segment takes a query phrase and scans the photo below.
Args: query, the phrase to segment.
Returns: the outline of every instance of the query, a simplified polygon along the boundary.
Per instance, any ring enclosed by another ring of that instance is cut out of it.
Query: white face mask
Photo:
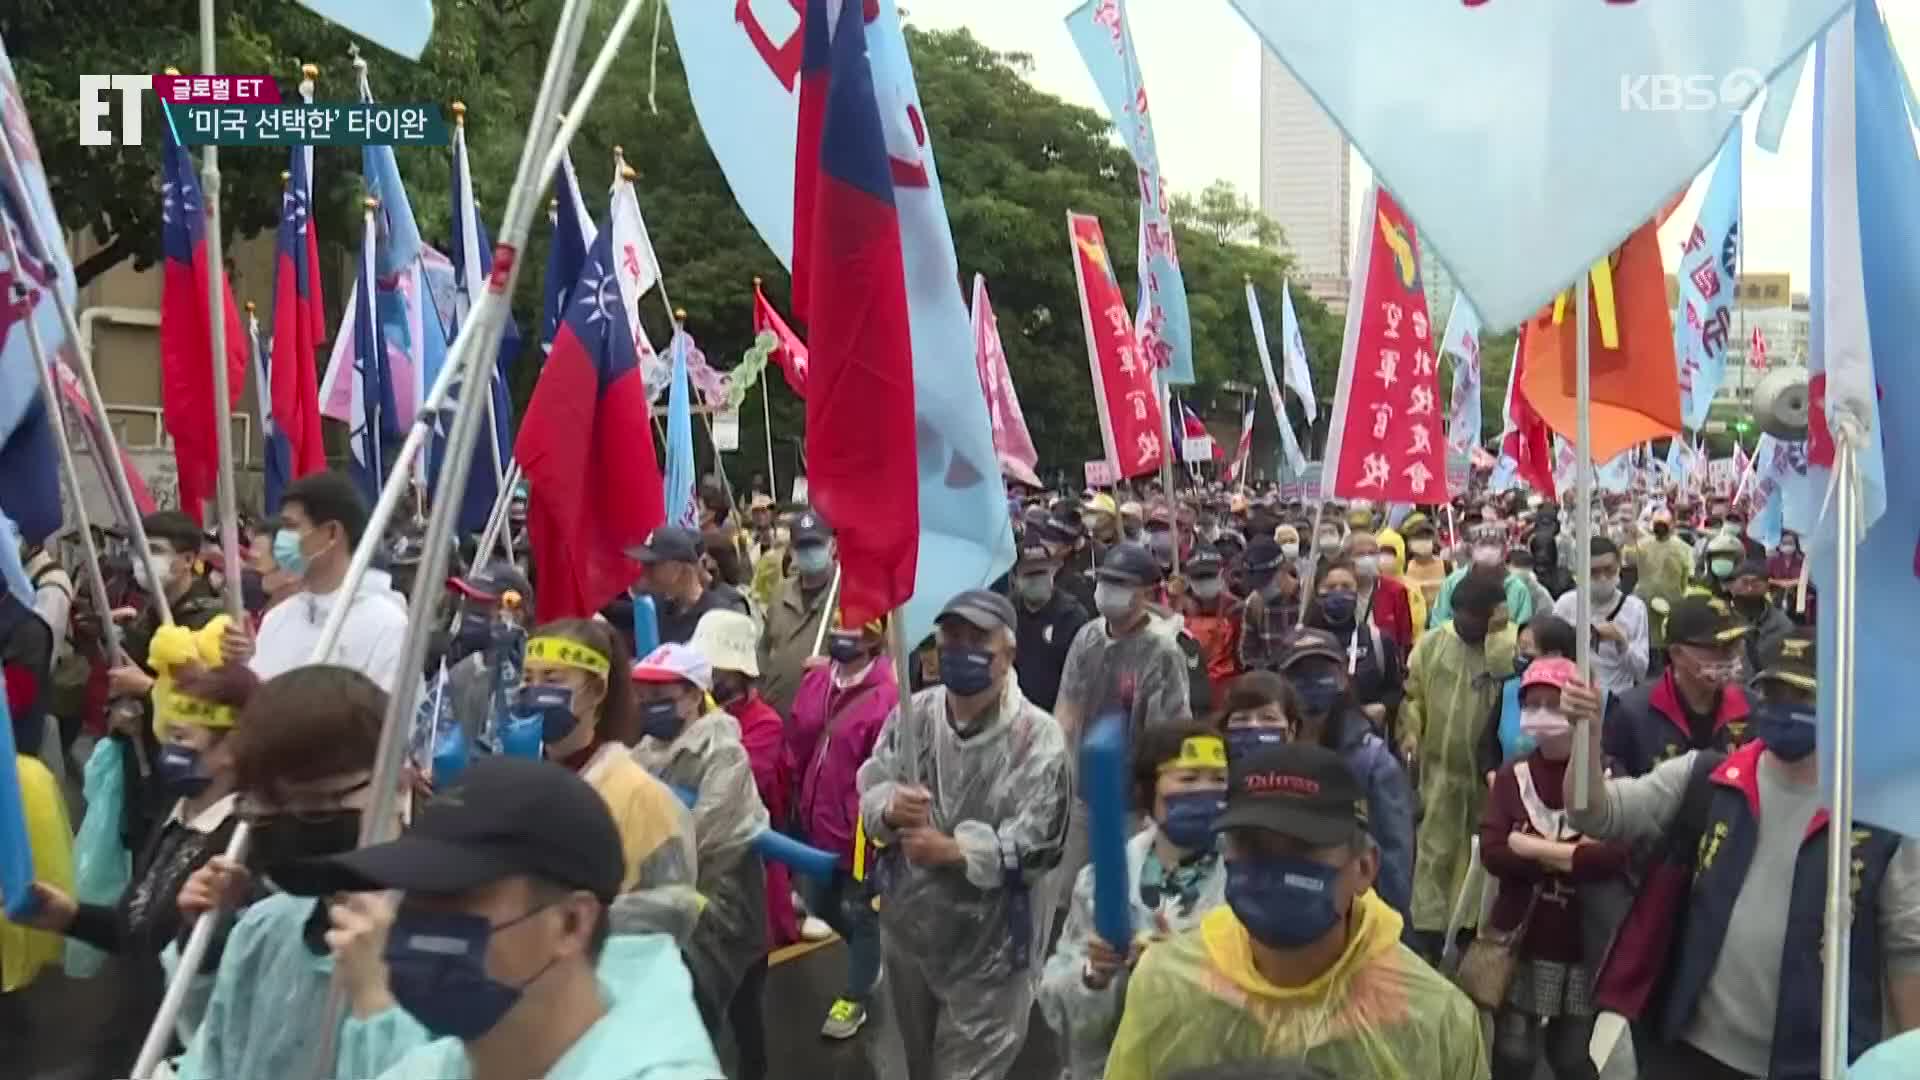
[[[1127,618],[1132,612],[1137,590],[1133,587],[1104,582],[1099,582],[1095,589],[1095,604],[1100,615],[1110,620],[1119,620]]]
[[[1194,579],[1191,584],[1194,594],[1198,599],[1209,601],[1215,599],[1221,594],[1224,582],[1218,577]]]
[[[1426,538],[1409,541],[1409,550],[1413,555],[1424,557],[1432,555],[1434,548],[1434,540]]]
[[[158,584],[162,585],[172,577],[175,556],[150,553],[145,560],[133,562],[132,568],[136,583],[143,591],[151,593]]]
[[[1300,553],[1300,544],[1296,541],[1287,541],[1281,543],[1280,547],[1283,555],[1288,558],[1297,558]]]

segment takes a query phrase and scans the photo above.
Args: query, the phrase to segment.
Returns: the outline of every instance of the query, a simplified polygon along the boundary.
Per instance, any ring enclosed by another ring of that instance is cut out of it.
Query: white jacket
[[[392,589],[390,575],[385,571],[369,569],[349,602],[349,609],[341,634],[324,662],[359,670],[389,693],[395,684],[407,629],[406,601]],[[330,595],[302,591],[269,609],[259,630],[250,667],[263,680],[311,662],[323,626],[338,597],[338,590]]]

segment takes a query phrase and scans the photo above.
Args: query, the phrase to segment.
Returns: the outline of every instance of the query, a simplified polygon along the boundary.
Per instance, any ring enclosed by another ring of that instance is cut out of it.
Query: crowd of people
[[[1008,1078],[1035,1036],[1072,1080],[1223,1078],[1595,1078],[1595,1017],[1621,1015],[1639,1076],[1817,1077],[1827,832],[1815,742],[1815,605],[1795,538],[1761,549],[1733,500],[1610,494],[1597,506],[1584,579],[1568,503],[1482,491],[1433,508],[1286,501],[1273,491],[1014,493],[1017,560],[1003,580],[946,599],[932,635],[900,657],[888,622],[842,624],[834,525],[814,510],[704,487],[699,529],[662,528],[629,553],[644,572],[595,618],[542,619],[515,507],[507,556],[462,547],[426,666],[471,754],[457,761],[414,749],[396,792],[372,790],[407,627],[420,541],[400,528],[350,592],[347,566],[368,529],[368,508],[344,476],[321,472],[293,483],[236,568],[178,511],[145,518],[146,551],[101,531],[110,610],[100,611],[62,544],[22,552],[35,596],[0,600],[8,705],[34,859],[36,913],[0,929],[0,1009],[50,967],[119,981],[101,1036],[138,1043],[196,922],[216,919],[215,945],[191,980],[167,1067],[183,1080],[284,1076],[593,1080],[790,1076],[767,1050],[768,987],[769,954],[799,940],[844,942],[842,988],[818,1018],[822,1039],[858,1041],[879,1080]],[[1861,1076],[1913,1075],[1920,1018],[1920,856],[1896,834],[1853,827],[1848,1050]],[[1096,728],[1122,733],[1129,760],[1123,806],[1083,784],[1081,749]],[[347,628],[320,664],[312,654],[338,604]],[[330,990],[348,1003],[338,1031],[322,1031]],[[795,862],[772,837],[814,848],[825,864]],[[358,846],[374,812],[398,839]],[[222,854],[241,822],[252,836],[244,861]],[[234,618],[221,598],[237,575],[246,611]],[[1093,837],[1126,835],[1120,864]]]

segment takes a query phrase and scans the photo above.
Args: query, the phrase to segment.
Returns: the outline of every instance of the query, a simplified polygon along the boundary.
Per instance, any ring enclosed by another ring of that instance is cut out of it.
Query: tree
[[[1204,230],[1222,245],[1237,244],[1277,247],[1283,242],[1281,226],[1256,206],[1227,180],[1216,180],[1196,196],[1174,195],[1170,212],[1176,223],[1197,231]]]

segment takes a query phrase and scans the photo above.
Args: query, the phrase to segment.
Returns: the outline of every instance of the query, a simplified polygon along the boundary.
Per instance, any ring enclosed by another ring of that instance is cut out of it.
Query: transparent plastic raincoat
[[[608,939],[597,966],[607,1011],[545,1074],[545,1080],[711,1080],[723,1073],[692,1003],[691,982],[674,942],[664,935],[615,935]],[[405,1011],[395,1006],[366,1020],[349,1018],[342,1028],[336,1075],[343,1078],[378,1077],[382,1080],[469,1080],[472,1074],[464,1044],[453,1038],[434,1039]]]
[[[755,837],[769,825],[735,718],[717,709],[689,722],[671,742],[644,736],[633,752],[634,759],[668,787],[696,792],[692,815],[697,856],[697,883],[703,907],[684,948],[703,1016],[715,1028],[748,968],[767,953],[764,865],[752,846]]]
[[[1253,966],[1250,938],[1229,907],[1215,908],[1197,928],[1147,950],[1130,979],[1126,1006],[1108,1063],[1105,1080],[1160,1080],[1192,1068],[1274,1059],[1303,1062],[1337,1077],[1364,1077],[1370,1080],[1484,1080],[1491,1075],[1477,1011],[1467,997],[1399,942],[1402,918],[1370,891],[1356,903],[1356,922],[1345,952],[1324,974],[1301,988],[1280,988],[1268,982]]]
[[[697,888],[697,862],[694,817],[670,789],[634,761],[625,746],[609,742],[599,750],[580,773],[609,806],[620,837],[627,869],[620,893],[609,912],[612,931],[618,934],[663,933],[685,945],[697,923],[702,905]]]
[[[946,690],[936,685],[913,695],[905,713],[894,713],[857,776],[865,832],[878,844],[893,847],[899,838],[883,819],[897,786],[919,784],[931,791],[933,827],[952,836],[965,857],[961,866],[917,867],[896,849],[882,852],[873,873],[882,881],[880,915],[887,981],[900,965],[938,1001],[930,1047],[906,1031],[909,1054],[929,1053],[939,1077],[1002,1076],[1024,1041],[1051,916],[1044,876],[1059,862],[1066,832],[1071,780],[1064,737],[1051,715],[1025,700],[1012,676],[1005,678],[998,703],[964,739],[949,721]],[[901,725],[911,725],[917,761],[902,755]],[[1016,956],[1016,934],[1025,945],[1025,956]],[[902,986],[888,988],[897,1003]]]
[[[311,1073],[333,967],[332,956],[309,951],[303,931],[317,904],[315,899],[273,893],[241,911],[225,944],[202,1019],[174,1069],[176,1080],[231,1080],[238,1077],[283,1078]]]
[[[1039,990],[1039,1003],[1044,1017],[1057,1034],[1068,1080],[1100,1080],[1126,999],[1128,973],[1122,970],[1104,990],[1087,987],[1083,977],[1089,942],[1094,936],[1093,867],[1082,869],[1074,885],[1066,921],[1053,956],[1047,961]],[[1224,902],[1225,870],[1220,858],[1212,855],[1192,865],[1194,881],[1170,881],[1153,851],[1158,828],[1149,826],[1130,839],[1127,846],[1128,896],[1135,941],[1145,948],[1193,927]],[[1143,883],[1158,902],[1149,906],[1143,893]]]

